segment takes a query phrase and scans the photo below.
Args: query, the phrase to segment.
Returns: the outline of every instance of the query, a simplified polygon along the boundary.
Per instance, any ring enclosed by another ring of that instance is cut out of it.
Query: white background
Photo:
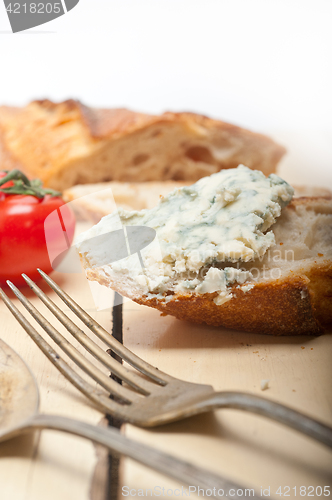
[[[21,33],[12,34],[3,3],[0,4],[0,103],[21,105],[35,98],[48,98],[59,100],[72,97],[94,106],[128,107],[136,110],[157,113],[167,110],[188,110],[204,113],[272,136],[288,148],[288,154],[282,162],[280,173],[289,180],[310,184],[323,184],[332,188],[332,126],[331,122],[332,100],[332,0],[80,0],[79,4],[67,14],[49,23]]]

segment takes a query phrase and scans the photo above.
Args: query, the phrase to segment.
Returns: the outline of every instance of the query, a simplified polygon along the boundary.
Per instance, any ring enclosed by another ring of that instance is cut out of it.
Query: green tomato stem
[[[30,182],[28,178],[22,172],[17,169],[11,170],[13,171],[8,172],[6,176],[0,179],[0,186],[6,183],[7,182],[15,180],[22,180],[24,184],[30,187]]]
[[[47,188],[44,189],[40,180],[36,179],[30,181],[19,169],[15,169],[9,172],[8,172],[6,176],[0,179],[0,191],[7,194],[12,194],[31,195],[43,200],[46,194],[48,194],[54,197],[60,197],[61,193],[57,191]],[[1,188],[1,186],[10,181],[11,181],[15,184],[6,188]]]

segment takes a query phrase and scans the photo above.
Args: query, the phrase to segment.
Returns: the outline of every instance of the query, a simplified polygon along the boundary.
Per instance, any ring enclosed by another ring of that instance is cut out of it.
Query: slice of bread
[[[272,228],[276,238],[276,244],[264,259],[251,262],[247,269],[255,269],[255,280],[251,282],[248,291],[236,286],[232,288],[232,299],[221,305],[216,305],[214,299],[218,292],[205,294],[185,293],[171,294],[161,298],[150,298],[141,294],[133,285],[130,279],[116,279],[116,275],[106,274],[102,268],[91,268],[83,254],[82,259],[88,279],[110,287],[140,304],[155,308],[178,319],[258,333],[280,335],[321,334],[332,321],[332,199],[324,198],[303,198],[294,199],[284,210],[281,216]]]
[[[73,100],[57,103],[44,100],[33,102],[22,108],[0,106],[0,163],[2,169],[19,168],[29,176],[40,178],[45,185],[61,191],[73,185],[106,181],[138,182],[168,180],[195,181],[222,169],[236,167],[241,162],[253,169],[261,170],[267,175],[275,171],[277,164],[285,152],[284,148],[267,137],[227,123],[191,113],[167,113],[157,116],[138,113],[124,109],[93,109]]]
[[[281,335],[320,334],[332,323],[332,197],[295,197],[290,204],[282,209],[282,214],[271,227],[275,237],[275,242],[262,257],[246,262],[228,261],[217,265],[217,269],[230,267],[251,273],[250,278],[229,284],[228,292],[232,295],[225,301],[218,302],[219,292],[214,290],[210,293],[200,293],[188,288],[184,291],[178,285],[188,280],[188,274],[177,273],[174,278],[174,283],[168,281],[168,289],[162,293],[146,293],[138,280],[134,279],[130,272],[119,271],[117,266],[93,262],[94,246],[87,251],[79,244],[80,255],[88,278],[113,289],[140,304],[150,306],[179,319],[259,333]],[[205,280],[206,274],[197,276],[197,280]],[[125,220],[130,214],[123,213]],[[173,218],[178,219],[177,212]]]

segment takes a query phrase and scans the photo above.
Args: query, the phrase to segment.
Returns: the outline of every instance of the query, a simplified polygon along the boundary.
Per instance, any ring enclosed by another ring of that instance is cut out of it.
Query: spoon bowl
[[[26,364],[19,355],[4,342],[0,338],[0,441],[6,440],[14,434],[38,412],[39,404],[39,393],[37,383],[32,373]]]

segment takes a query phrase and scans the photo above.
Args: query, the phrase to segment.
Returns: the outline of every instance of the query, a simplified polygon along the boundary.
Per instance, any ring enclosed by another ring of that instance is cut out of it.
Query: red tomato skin
[[[42,199],[28,195],[7,195],[3,198],[0,192],[0,283],[4,284],[8,279],[18,286],[27,285],[20,274],[25,273],[34,281],[41,279],[37,269],[41,269],[48,274],[53,270],[49,257],[45,236],[44,223],[48,215],[59,208],[64,206],[65,202],[59,197],[52,197],[48,194]],[[68,240],[71,245],[74,236],[75,226],[75,218],[68,205],[61,212],[63,217]],[[63,240],[64,236],[60,226],[56,225],[52,231],[52,235],[55,242]]]

